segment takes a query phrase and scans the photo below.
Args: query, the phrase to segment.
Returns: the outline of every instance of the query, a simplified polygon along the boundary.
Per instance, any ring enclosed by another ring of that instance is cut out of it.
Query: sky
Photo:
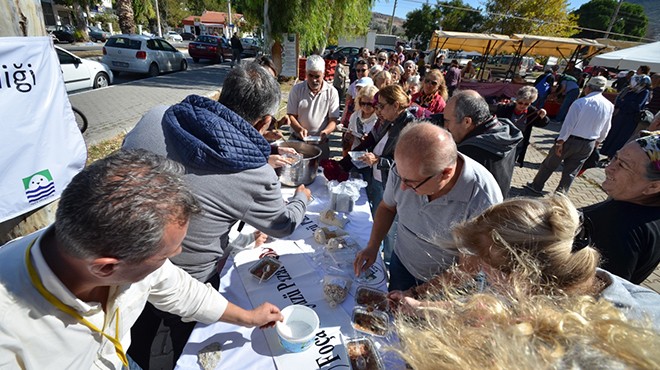
[[[420,8],[423,4],[428,2],[431,6],[437,2],[434,0],[398,0],[395,16],[400,18],[405,19],[408,12]],[[373,10],[375,12],[391,15],[394,4],[394,0],[377,0]],[[573,10],[578,8],[583,4],[590,0],[569,0],[569,10]],[[475,8],[479,7],[484,8],[485,0],[462,0],[466,3]]]

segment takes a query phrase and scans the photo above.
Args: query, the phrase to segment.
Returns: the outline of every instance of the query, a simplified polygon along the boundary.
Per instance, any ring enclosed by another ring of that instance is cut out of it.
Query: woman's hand
[[[297,152],[294,148],[278,146],[278,154],[282,155],[289,154],[293,155],[297,154]]]
[[[538,112],[538,115],[540,119],[542,119],[546,117],[547,113],[548,112],[544,109],[540,109]]]

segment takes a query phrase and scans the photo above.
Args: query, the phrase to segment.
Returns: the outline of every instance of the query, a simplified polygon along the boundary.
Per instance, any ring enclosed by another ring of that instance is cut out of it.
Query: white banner
[[[0,147],[2,151],[0,158],[0,222],[13,218],[56,200],[75,174],[84,167],[87,155],[85,143],[75,121],[65,87],[59,62],[50,37],[0,37],[0,111],[1,119]]]

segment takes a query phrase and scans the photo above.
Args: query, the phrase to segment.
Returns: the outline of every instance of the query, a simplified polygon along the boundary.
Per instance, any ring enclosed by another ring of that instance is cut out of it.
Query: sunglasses
[[[365,69],[356,69],[356,72],[360,73],[365,72],[367,71],[366,67]]]
[[[435,86],[439,84],[437,81],[425,79],[424,82],[432,85]]]
[[[378,58],[379,61],[384,62],[388,60],[384,58]]]
[[[360,102],[360,106],[365,107],[374,107],[374,103],[370,101],[365,102],[361,101]]]

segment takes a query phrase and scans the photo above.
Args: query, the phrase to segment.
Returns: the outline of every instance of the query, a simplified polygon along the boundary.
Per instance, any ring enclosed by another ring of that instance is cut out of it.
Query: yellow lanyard
[[[112,337],[96,327],[96,326],[84,318],[72,308],[65,304],[46,289],[39,277],[30,259],[30,252],[36,240],[36,237],[30,244],[26,251],[26,264],[30,277],[32,283],[42,296],[58,309],[68,314],[93,331],[99,333],[109,340],[114,346],[117,354],[124,366],[128,367],[128,359],[118,338],[119,332],[119,309],[116,310],[116,320],[115,337]]]

